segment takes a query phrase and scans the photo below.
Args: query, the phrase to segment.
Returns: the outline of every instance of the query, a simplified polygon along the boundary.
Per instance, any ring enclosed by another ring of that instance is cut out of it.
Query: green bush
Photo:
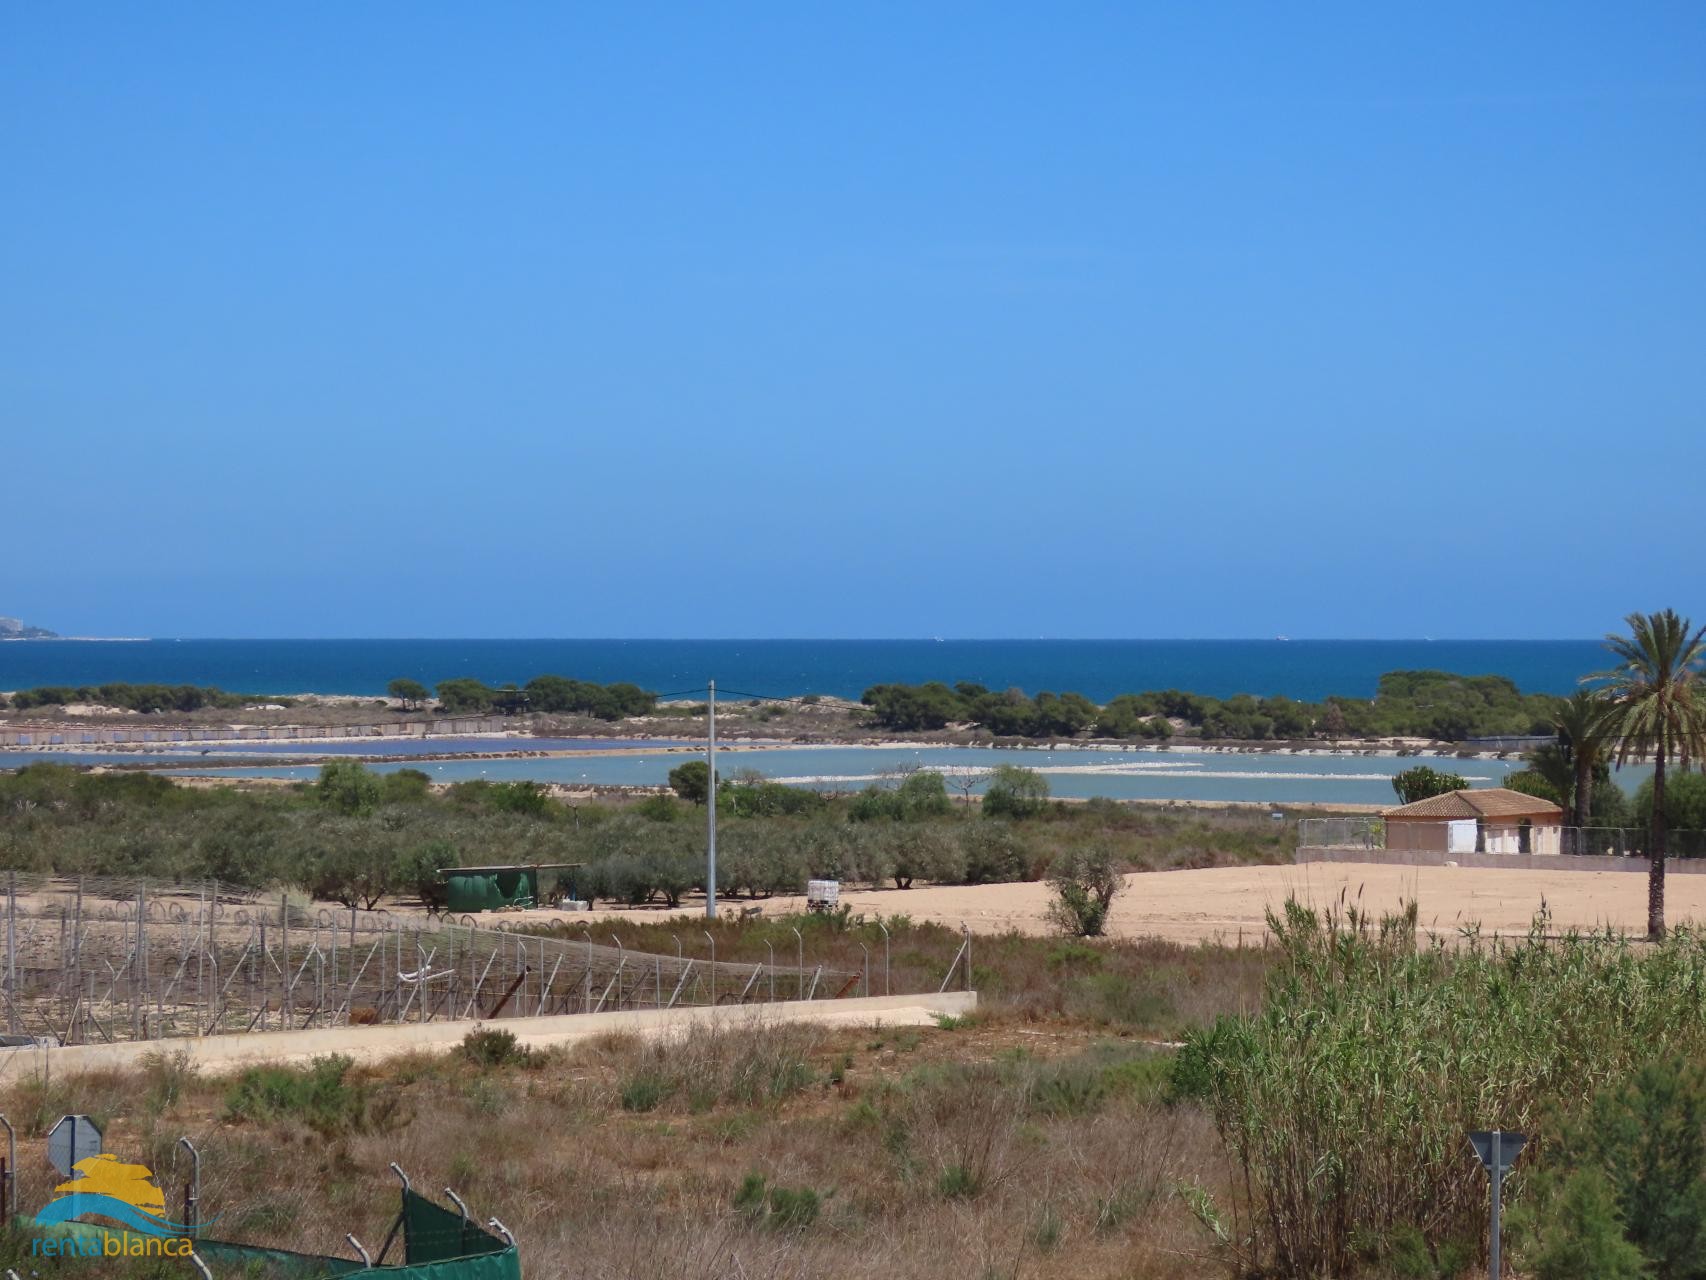
[[[510,1065],[526,1065],[535,1057],[531,1049],[520,1044],[514,1033],[503,1028],[477,1027],[466,1034],[459,1047],[460,1055],[475,1065],[487,1068]]]
[[[620,1101],[623,1109],[632,1112],[649,1112],[663,1103],[673,1093],[673,1083],[657,1073],[650,1071],[642,1071],[631,1076],[621,1084]]]
[[[227,1120],[260,1123],[299,1122],[325,1137],[387,1129],[395,1118],[395,1107],[379,1096],[372,1086],[346,1078],[354,1062],[347,1055],[318,1056],[307,1067],[265,1066],[246,1069],[227,1092],[225,1106]]]
[[[1541,1218],[1534,1225],[1532,1242],[1523,1250],[1525,1265],[1536,1280],[1651,1280],[1652,1275],[1640,1250],[1625,1238],[1625,1225],[1609,1180],[1598,1169],[1583,1168],[1569,1175],[1550,1197]]]
[[[823,808],[824,798],[809,789],[761,780],[740,783],[723,782],[719,788],[718,799],[719,811],[732,818],[751,817],[767,817],[808,814]]]
[[[975,1197],[981,1189],[981,1181],[973,1171],[963,1164],[954,1163],[946,1166],[940,1171],[937,1182],[938,1193],[945,1199],[967,1199]]]
[[[645,797],[633,806],[632,811],[635,815],[650,821],[663,822],[675,822],[682,812],[677,802],[673,797],[663,794],[653,794]]]
[[[1631,1078],[1600,1089],[1580,1116],[1561,1109],[1550,1123],[1556,1138],[1547,1146],[1545,1170],[1534,1180],[1532,1201],[1517,1222],[1530,1224],[1535,1240],[1532,1250],[1537,1275],[1548,1267],[1557,1275],[1570,1274],[1568,1258],[1592,1256],[1605,1266],[1620,1253],[1606,1239],[1624,1240],[1658,1280],[1701,1280],[1706,1271],[1706,1068],[1682,1060],[1646,1062]]]
[[[1018,881],[1029,878],[1036,851],[1024,834],[1011,822],[985,822],[964,825],[958,835],[965,862],[964,877],[968,883],[1000,883]]]
[[[1475,1256],[1476,1248],[1462,1241],[1445,1241],[1432,1246],[1420,1230],[1409,1224],[1403,1224],[1393,1230],[1383,1249],[1377,1251],[1372,1261],[1382,1263],[1396,1280],[1457,1280],[1469,1267]]]
[[[874,783],[855,797],[849,810],[849,819],[855,823],[884,820],[911,822],[946,816],[952,808],[943,777],[939,772],[919,769],[910,773],[897,785]]]
[[[1034,770],[1012,765],[1000,765],[993,771],[982,802],[984,817],[1022,819],[1041,813],[1051,791],[1046,777]]]
[[[1048,880],[1053,896],[1048,908],[1048,919],[1058,930],[1071,937],[1097,937],[1104,933],[1111,904],[1124,887],[1124,879],[1111,849],[1099,844],[1061,854],[1050,867]]]
[[[359,761],[351,760],[333,760],[321,766],[315,790],[320,803],[347,816],[370,813],[380,803],[381,789],[378,775]]]
[[[814,1223],[820,1212],[822,1198],[812,1188],[790,1188],[769,1185],[766,1178],[756,1173],[749,1173],[733,1198],[734,1207],[741,1212],[754,1224],[778,1231],[793,1232],[803,1231]]]

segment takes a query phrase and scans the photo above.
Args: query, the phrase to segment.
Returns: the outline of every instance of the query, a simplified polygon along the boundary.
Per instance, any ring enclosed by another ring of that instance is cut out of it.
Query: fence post
[[[293,1026],[293,992],[294,982],[291,963],[288,900],[288,895],[281,892],[281,932],[283,955],[284,989],[281,1016],[282,1025],[286,1030]]]
[[[6,982],[9,1008],[9,1031],[13,1034],[19,1034],[16,980],[16,873],[13,869],[8,876],[7,939],[7,978]],[[0,1221],[9,1221],[9,1215],[0,1214]]]
[[[179,1142],[190,1154],[192,1165],[191,1178],[185,1189],[185,1223],[192,1238],[199,1237],[199,1212],[201,1183],[200,1174],[200,1153],[188,1137],[180,1137]]]
[[[17,1210],[15,1192],[16,1137],[14,1128],[7,1117],[0,1113],[0,1125],[4,1125],[7,1135],[7,1155],[3,1171],[0,1175],[0,1222],[10,1223]]]

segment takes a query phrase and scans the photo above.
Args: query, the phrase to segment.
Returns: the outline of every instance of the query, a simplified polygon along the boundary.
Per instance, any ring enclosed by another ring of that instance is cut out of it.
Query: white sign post
[[[1496,1130],[1471,1132],[1469,1137],[1479,1159],[1488,1172],[1491,1186],[1491,1223],[1490,1227],[1489,1276],[1492,1280],[1501,1280],[1501,1188],[1503,1179],[1527,1142],[1527,1135]]]

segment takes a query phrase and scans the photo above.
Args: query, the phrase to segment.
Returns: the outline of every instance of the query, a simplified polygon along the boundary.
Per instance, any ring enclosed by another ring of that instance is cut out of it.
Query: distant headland
[[[10,617],[0,617],[0,639],[8,640],[17,639],[56,639],[60,638],[56,632],[40,627],[27,624],[16,618]]]

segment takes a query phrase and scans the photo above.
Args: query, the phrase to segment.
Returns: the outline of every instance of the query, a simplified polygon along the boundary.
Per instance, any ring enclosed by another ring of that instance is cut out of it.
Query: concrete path
[[[478,1022],[457,1020],[405,1025],[361,1026],[28,1049],[0,1049],[0,1081],[137,1067],[146,1056],[185,1054],[201,1072],[218,1075],[261,1063],[299,1063],[327,1054],[344,1054],[365,1063],[410,1053],[451,1051]],[[928,1025],[940,1015],[963,1015],[976,1009],[977,993],[942,993],[665,1010],[635,1010],[500,1020],[487,1024],[513,1032],[521,1044],[531,1047],[562,1045],[613,1033],[664,1036],[698,1025],[731,1029],[756,1028],[791,1021],[833,1026]]]

